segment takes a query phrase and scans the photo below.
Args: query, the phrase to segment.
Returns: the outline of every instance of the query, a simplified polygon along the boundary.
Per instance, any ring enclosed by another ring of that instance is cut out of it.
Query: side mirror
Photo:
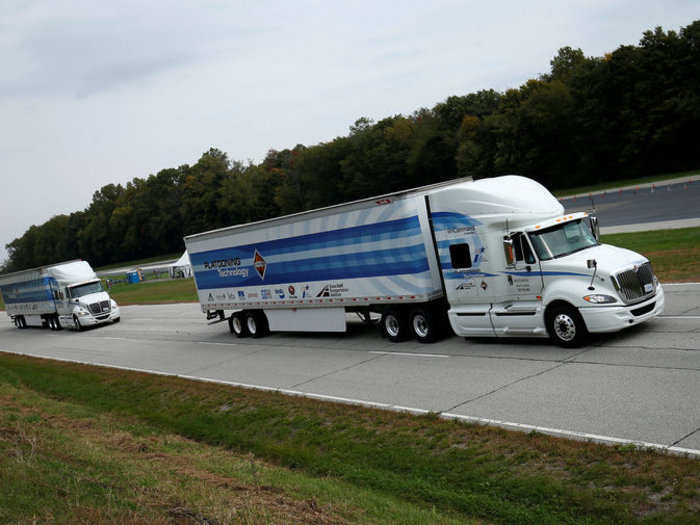
[[[589,218],[590,222],[591,230],[594,236],[597,241],[600,241],[600,232],[599,223],[598,219],[596,215],[590,215]]]
[[[513,241],[510,236],[505,236],[503,240],[503,244],[505,257],[506,261],[506,266],[511,266],[515,265],[515,257],[513,245]]]
[[[597,268],[597,261],[594,259],[589,259],[585,262],[587,263],[587,268],[589,269],[593,268]]]

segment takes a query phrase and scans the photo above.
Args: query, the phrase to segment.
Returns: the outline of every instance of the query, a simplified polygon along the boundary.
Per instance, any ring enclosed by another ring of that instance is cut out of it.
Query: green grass
[[[330,489],[317,488],[332,508],[339,503],[332,497],[346,490],[351,502],[341,510],[345,519],[367,523],[439,523],[449,518],[462,522],[477,520],[499,523],[695,523],[700,509],[700,461],[626,447],[611,447],[447,421],[431,416],[412,416],[199,382],[0,354],[0,384],[11,401],[23,390],[36,397],[25,403],[31,410],[43,403],[60,402],[67,408],[55,410],[60,414],[84,413],[89,421],[97,421],[97,432],[86,431],[78,425],[79,450],[93,450],[90,439],[102,440],[100,426],[113,433],[117,420],[137,446],[128,446],[133,459],[158,458],[164,447],[171,446],[162,462],[176,473],[181,465],[207,471],[213,476],[228,477],[235,468],[216,458],[252,458],[263,463],[252,466],[247,476],[288,480],[283,490],[307,499],[310,485],[328,482]],[[67,479],[67,499],[77,498],[100,510],[106,507],[105,487],[114,487],[112,508],[139,510],[116,496],[133,493],[127,481],[158,493],[158,473],[140,480],[128,471],[142,464],[106,460],[103,466],[78,460],[69,476],[62,472],[63,449],[42,456],[38,466],[45,475],[57,470],[56,479]],[[10,453],[0,454],[5,482],[0,482],[0,510],[8,504],[15,517],[37,511],[31,502],[39,490],[30,479],[22,485],[15,481],[24,471],[15,472]],[[206,444],[218,449],[210,461],[193,462],[187,459],[189,443]],[[421,519],[404,520],[384,511],[390,503],[424,512]],[[51,418],[40,411],[26,414],[27,423],[38,424]],[[208,506],[187,500],[179,504],[206,514]],[[31,443],[20,444],[22,458],[31,455]],[[47,480],[46,499],[56,489]],[[5,422],[3,437],[13,430]],[[98,449],[94,458],[105,457]],[[357,514],[363,508],[368,515]]]
[[[148,281],[131,284],[124,282],[118,284],[114,284],[108,291],[117,303],[121,305],[136,304],[152,304],[186,302],[194,302],[198,301],[194,282],[191,277],[190,279],[183,279],[156,281]]]
[[[81,404],[57,400],[20,385],[0,382],[0,523],[158,524],[163,523],[369,523],[456,524],[461,522],[442,513],[421,507],[381,493],[356,487],[341,480],[315,476],[274,465],[250,454],[236,453],[221,447],[191,440],[134,418],[125,418]]]
[[[655,272],[662,282],[679,281],[700,281],[700,227],[679,229],[605,235],[601,237],[602,242],[626,248],[645,255],[651,262]]]
[[[695,175],[700,174],[700,170],[690,170],[692,171],[678,172],[644,177],[632,179],[625,179],[574,188],[570,188],[561,190],[552,190],[552,193],[559,198],[582,193],[594,192],[621,187],[635,186],[635,185],[659,182],[671,179]]]

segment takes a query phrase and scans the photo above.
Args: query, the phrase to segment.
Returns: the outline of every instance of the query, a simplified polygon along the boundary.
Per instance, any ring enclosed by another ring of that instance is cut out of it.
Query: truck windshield
[[[72,298],[77,298],[86,295],[94,293],[102,292],[103,288],[101,282],[97,280],[97,282],[88,283],[73,287],[70,288],[70,293]]]
[[[540,260],[548,260],[554,258],[562,257],[598,244],[588,225],[580,219],[559,225],[537,232],[533,232],[529,233],[534,248]]]

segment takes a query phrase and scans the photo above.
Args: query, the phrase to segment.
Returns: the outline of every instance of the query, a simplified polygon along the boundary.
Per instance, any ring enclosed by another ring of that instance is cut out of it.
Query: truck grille
[[[93,303],[89,305],[90,312],[95,315],[101,314],[101,313],[110,311],[110,305],[109,301],[103,301],[99,303]]]
[[[655,291],[654,282],[654,274],[650,263],[647,262],[633,269],[618,273],[616,277],[618,285],[617,287],[619,292],[625,303],[638,302],[654,295]]]

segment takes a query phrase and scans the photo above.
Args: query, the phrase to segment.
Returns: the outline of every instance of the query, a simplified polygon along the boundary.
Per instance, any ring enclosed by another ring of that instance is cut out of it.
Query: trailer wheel
[[[15,317],[15,322],[17,327],[21,329],[25,329],[27,326],[26,320],[25,320],[24,316],[20,315]]]
[[[229,317],[229,327],[232,334],[239,338],[247,337],[249,333],[246,321],[244,316],[242,312],[236,312]]]
[[[56,314],[53,316],[54,324],[54,328],[57,332],[58,331],[62,330],[62,326],[60,322],[60,320],[58,314]]]
[[[78,315],[73,315],[73,319],[74,329],[79,332],[83,330],[83,328],[77,316]]]
[[[560,346],[567,348],[573,348],[581,346],[588,337],[588,332],[584,321],[578,310],[573,307],[563,303],[549,309],[546,316],[547,328],[551,339]]]
[[[383,336],[394,342],[400,342],[406,340],[409,336],[409,327],[408,318],[405,312],[397,309],[389,309],[384,312],[381,319],[381,328]]]
[[[269,332],[269,326],[265,314],[261,311],[247,311],[244,317],[247,330],[251,337],[256,338],[260,338],[266,336]]]
[[[439,322],[432,310],[425,308],[417,308],[411,312],[409,319],[411,331],[416,340],[422,343],[434,343],[439,337]]]

